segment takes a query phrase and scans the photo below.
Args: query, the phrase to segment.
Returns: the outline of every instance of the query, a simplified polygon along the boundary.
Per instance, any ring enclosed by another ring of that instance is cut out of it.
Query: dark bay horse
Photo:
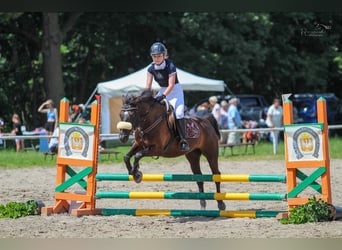
[[[139,183],[142,179],[142,174],[139,170],[139,161],[142,157],[147,156],[175,157],[185,155],[190,164],[193,174],[202,174],[200,167],[200,158],[202,154],[205,156],[211,169],[212,174],[220,174],[218,166],[218,141],[220,137],[217,123],[213,115],[206,118],[195,117],[191,118],[187,118],[186,127],[186,137],[190,147],[190,151],[180,151],[179,138],[176,138],[176,130],[172,128],[172,111],[169,107],[168,103],[165,99],[164,105],[158,102],[153,98],[151,91],[144,90],[140,96],[130,95],[123,96],[123,105],[120,114],[121,121],[116,125],[120,131],[119,137],[122,142],[127,142],[130,134],[134,131],[135,140],[129,152],[123,157],[129,174],[133,175],[135,182]],[[218,200],[218,208],[224,211],[226,206],[222,200]],[[204,192],[203,182],[197,182],[199,192]],[[220,182],[215,182],[217,193],[220,193]],[[200,203],[203,210],[206,206],[206,201],[201,199]],[[133,168],[130,159],[134,156]]]

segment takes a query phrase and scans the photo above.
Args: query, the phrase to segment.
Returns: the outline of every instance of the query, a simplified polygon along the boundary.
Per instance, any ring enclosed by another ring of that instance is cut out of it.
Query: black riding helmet
[[[150,49],[150,54],[152,55],[166,53],[167,51],[166,46],[159,42],[157,42],[153,44],[152,45]]]

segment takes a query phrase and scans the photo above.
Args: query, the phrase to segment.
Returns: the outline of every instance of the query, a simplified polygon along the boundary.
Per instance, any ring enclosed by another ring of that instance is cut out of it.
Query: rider
[[[150,50],[150,54],[152,58],[153,62],[148,69],[146,85],[146,89],[151,89],[153,79],[160,85],[160,89],[155,98],[159,102],[164,99],[167,99],[174,108],[175,110],[177,126],[178,133],[181,139],[181,151],[189,151],[189,146],[185,138],[185,130],[184,107],[184,98],[182,86],[179,83],[177,76],[176,67],[171,61],[167,59],[167,50],[163,43],[157,42],[152,44]]]

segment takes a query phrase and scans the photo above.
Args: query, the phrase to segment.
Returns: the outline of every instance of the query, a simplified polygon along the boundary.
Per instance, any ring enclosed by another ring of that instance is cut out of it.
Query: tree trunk
[[[59,26],[57,13],[43,13],[43,33],[42,44],[43,60],[44,82],[45,90],[47,99],[51,99],[55,102],[55,106],[58,107],[59,105],[59,101],[65,96],[63,79],[62,70],[62,57],[60,51],[60,46],[62,42],[62,34]]]

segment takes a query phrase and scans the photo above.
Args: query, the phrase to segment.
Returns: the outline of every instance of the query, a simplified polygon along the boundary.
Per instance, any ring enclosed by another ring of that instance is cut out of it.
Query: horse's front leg
[[[130,160],[132,156],[136,154],[139,150],[139,145],[135,143],[134,143],[129,151],[124,157],[124,161],[129,174],[132,175],[133,175],[133,168],[131,164],[131,161]]]
[[[136,183],[140,183],[142,180],[143,175],[141,171],[139,171],[139,162],[142,157],[146,155],[145,154],[150,150],[147,148],[146,148],[142,150],[137,152],[134,157],[134,160],[132,172],[134,180]]]

